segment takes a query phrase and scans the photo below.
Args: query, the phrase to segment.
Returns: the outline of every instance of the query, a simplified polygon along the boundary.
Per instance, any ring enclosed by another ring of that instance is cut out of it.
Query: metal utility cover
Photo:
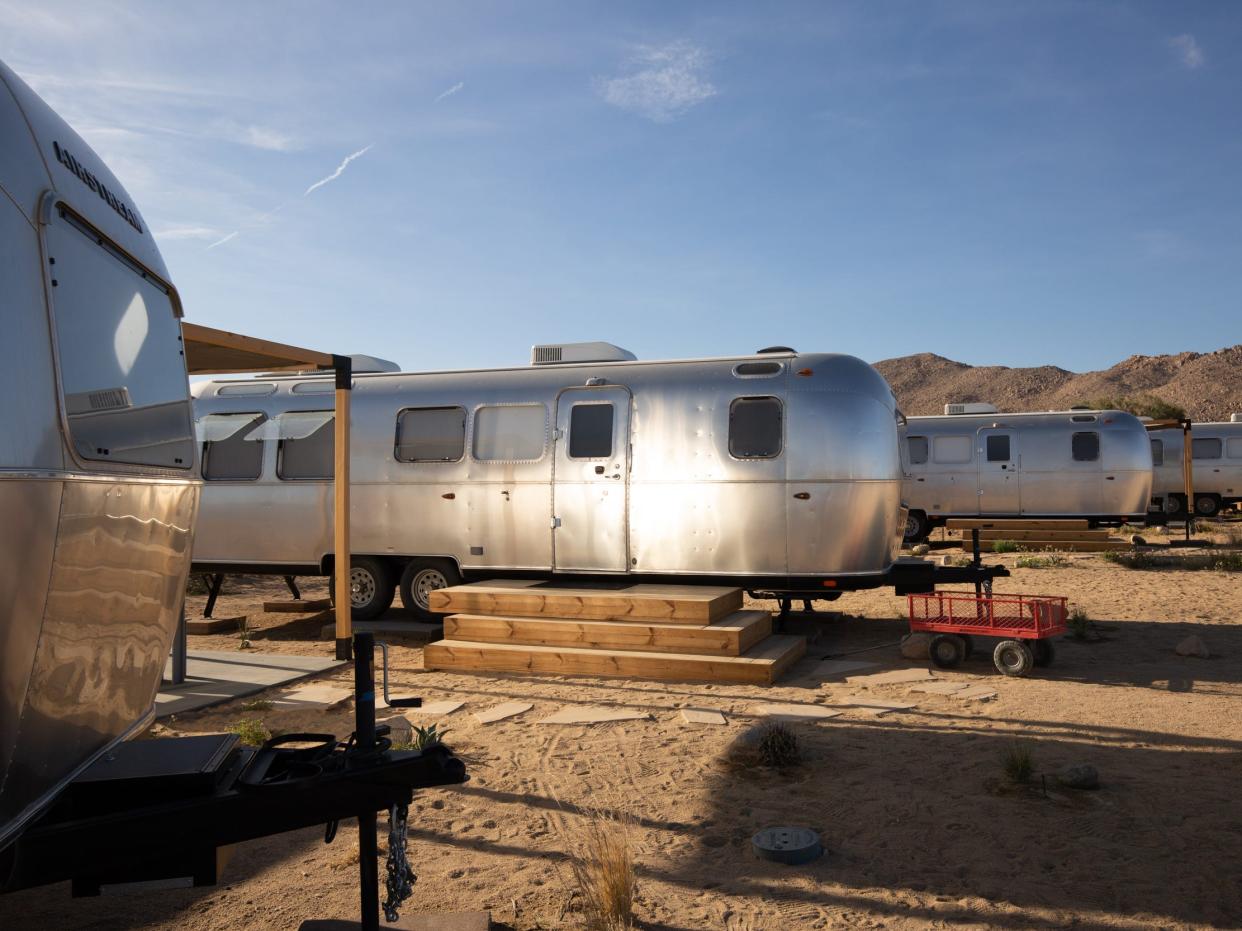
[[[822,856],[824,850],[818,834],[807,828],[790,826],[767,828],[760,831],[752,839],[752,846],[756,855],[762,859],[793,865],[809,862]]]

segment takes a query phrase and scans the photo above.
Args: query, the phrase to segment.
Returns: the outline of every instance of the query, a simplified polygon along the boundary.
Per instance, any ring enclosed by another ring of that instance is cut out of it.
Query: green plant
[[[1070,612],[1067,618],[1067,626],[1071,637],[1077,640],[1084,640],[1088,639],[1091,620],[1086,611],[1079,607],[1075,607]]]
[[[633,905],[637,881],[631,845],[632,821],[629,817],[596,812],[590,815],[579,824],[568,839],[571,852],[571,864],[578,892],[582,902],[586,931],[627,931],[634,926]]]
[[[791,767],[801,762],[801,755],[797,737],[787,725],[779,722],[774,722],[764,726],[758,737],[756,748],[759,758],[763,765],[779,769]]]
[[[1030,781],[1034,773],[1035,767],[1034,755],[1030,747],[1025,744],[1015,740],[1004,747],[1001,752],[1001,763],[1004,774],[1009,781],[1015,784],[1024,784]]]
[[[1064,556],[1052,554],[1053,555],[1026,555],[1018,557],[1015,563],[1016,568],[1042,569],[1049,568],[1062,568],[1069,562]]]
[[[229,726],[228,731],[239,736],[242,743],[249,746],[259,747],[272,737],[271,733],[260,719],[250,718],[235,722]]]
[[[435,745],[442,743],[444,735],[448,732],[449,728],[438,729],[438,725],[434,724],[427,727],[414,726],[409,746],[412,749],[423,750]]]
[[[973,559],[969,556],[951,556],[946,557],[945,565],[955,567],[967,567],[973,565]]]
[[[240,640],[239,649],[243,650],[251,648],[250,631],[248,620],[248,616],[241,616],[238,620],[238,627]]]
[[[241,707],[243,711],[252,712],[271,710],[274,706],[272,701],[265,699],[252,699],[243,703]]]
[[[996,540],[991,542],[991,548],[994,553],[1003,553],[1016,552],[1018,549],[1018,545],[1015,541],[1009,540]],[[986,546],[982,546],[981,549],[986,549]]]
[[[1118,396],[1103,396],[1083,402],[1079,406],[1084,406],[1094,410],[1121,410],[1139,416],[1145,416],[1156,420],[1171,419],[1185,419],[1186,414],[1184,409],[1150,393],[1139,393],[1141,394]]]

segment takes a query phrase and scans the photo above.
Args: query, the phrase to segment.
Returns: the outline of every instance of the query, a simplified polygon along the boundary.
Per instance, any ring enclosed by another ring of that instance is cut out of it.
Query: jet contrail
[[[455,94],[464,88],[464,82],[459,82],[439,95],[434,99],[433,103],[438,103],[444,99]]]
[[[303,196],[308,195],[317,189],[340,177],[349,163],[365,154],[374,145],[371,144],[362,149],[355,152],[345,158],[333,173],[308,187]]]
[[[239,235],[240,231],[234,231],[212,243],[206,247],[206,250],[211,250],[228,242]]]

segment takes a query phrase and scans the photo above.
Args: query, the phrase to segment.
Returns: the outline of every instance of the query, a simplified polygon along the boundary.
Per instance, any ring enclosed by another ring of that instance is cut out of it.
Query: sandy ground
[[[1099,642],[1058,641],[1056,664],[1028,679],[1005,679],[978,653],[958,671],[937,675],[994,686],[998,696],[986,702],[910,693],[908,684],[861,689],[814,674],[822,657],[875,647],[852,658],[877,662],[875,670],[926,667],[898,652],[904,602],[885,591],[845,596],[808,626],[813,638],[807,658],[774,687],[423,672],[417,644],[395,647],[396,693],[467,702],[440,722],[471,775],[467,785],[420,793],[411,812],[410,855],[419,880],[410,908],[419,911],[489,909],[499,928],[578,928],[581,918],[565,851],[591,810],[620,812],[634,820],[640,928],[729,929],[1016,927],[1242,927],[1242,802],[1242,573],[1127,570],[1095,557],[1070,557],[1062,568],[1018,569],[997,591],[1063,593],[1100,623]],[[357,830],[344,824],[333,845],[315,828],[241,846],[220,887],[73,900],[63,885],[0,898],[0,928],[289,929],[312,917],[356,917]],[[915,709],[874,717],[854,708],[831,720],[794,725],[806,762],[784,775],[730,763],[735,743],[755,727],[757,701],[835,704],[858,695],[918,702]],[[279,579],[230,579],[217,614],[250,613],[254,650],[330,654],[333,644],[315,639],[327,618],[254,613],[263,599],[288,597]],[[247,712],[236,702],[160,726],[160,733],[209,733],[254,716],[275,730],[351,731],[351,703],[324,710]],[[1004,782],[999,755],[1015,739],[1031,746],[1040,775],[1077,760],[1096,765],[1104,785],[1096,792],[1013,790]],[[828,854],[808,866],[784,867],[754,859],[748,840],[759,828],[803,824],[822,833]],[[572,704],[615,705],[649,712],[648,720],[589,726],[538,725],[540,717]],[[513,698],[534,702],[531,713],[483,726],[470,713]],[[719,708],[728,725],[685,725],[677,708]],[[1183,659],[1172,648],[1191,633],[1202,636],[1215,656]],[[191,648],[236,649],[237,634],[191,638]],[[320,584],[305,579],[308,598],[323,594]],[[321,677],[349,685],[348,672]],[[191,598],[192,617],[205,599]]]

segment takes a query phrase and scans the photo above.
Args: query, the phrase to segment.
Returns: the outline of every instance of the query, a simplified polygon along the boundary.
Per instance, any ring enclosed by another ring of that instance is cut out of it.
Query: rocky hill
[[[1150,394],[1183,408],[1196,421],[1228,420],[1231,413],[1242,412],[1242,344],[1205,354],[1189,352],[1162,356],[1132,356],[1103,371],[1075,373],[1054,366],[1011,368],[1000,366],[970,366],[928,352],[874,363],[896,392],[901,409],[909,415],[940,414],[946,402],[987,401],[1008,412],[1060,409],[1106,397]]]

